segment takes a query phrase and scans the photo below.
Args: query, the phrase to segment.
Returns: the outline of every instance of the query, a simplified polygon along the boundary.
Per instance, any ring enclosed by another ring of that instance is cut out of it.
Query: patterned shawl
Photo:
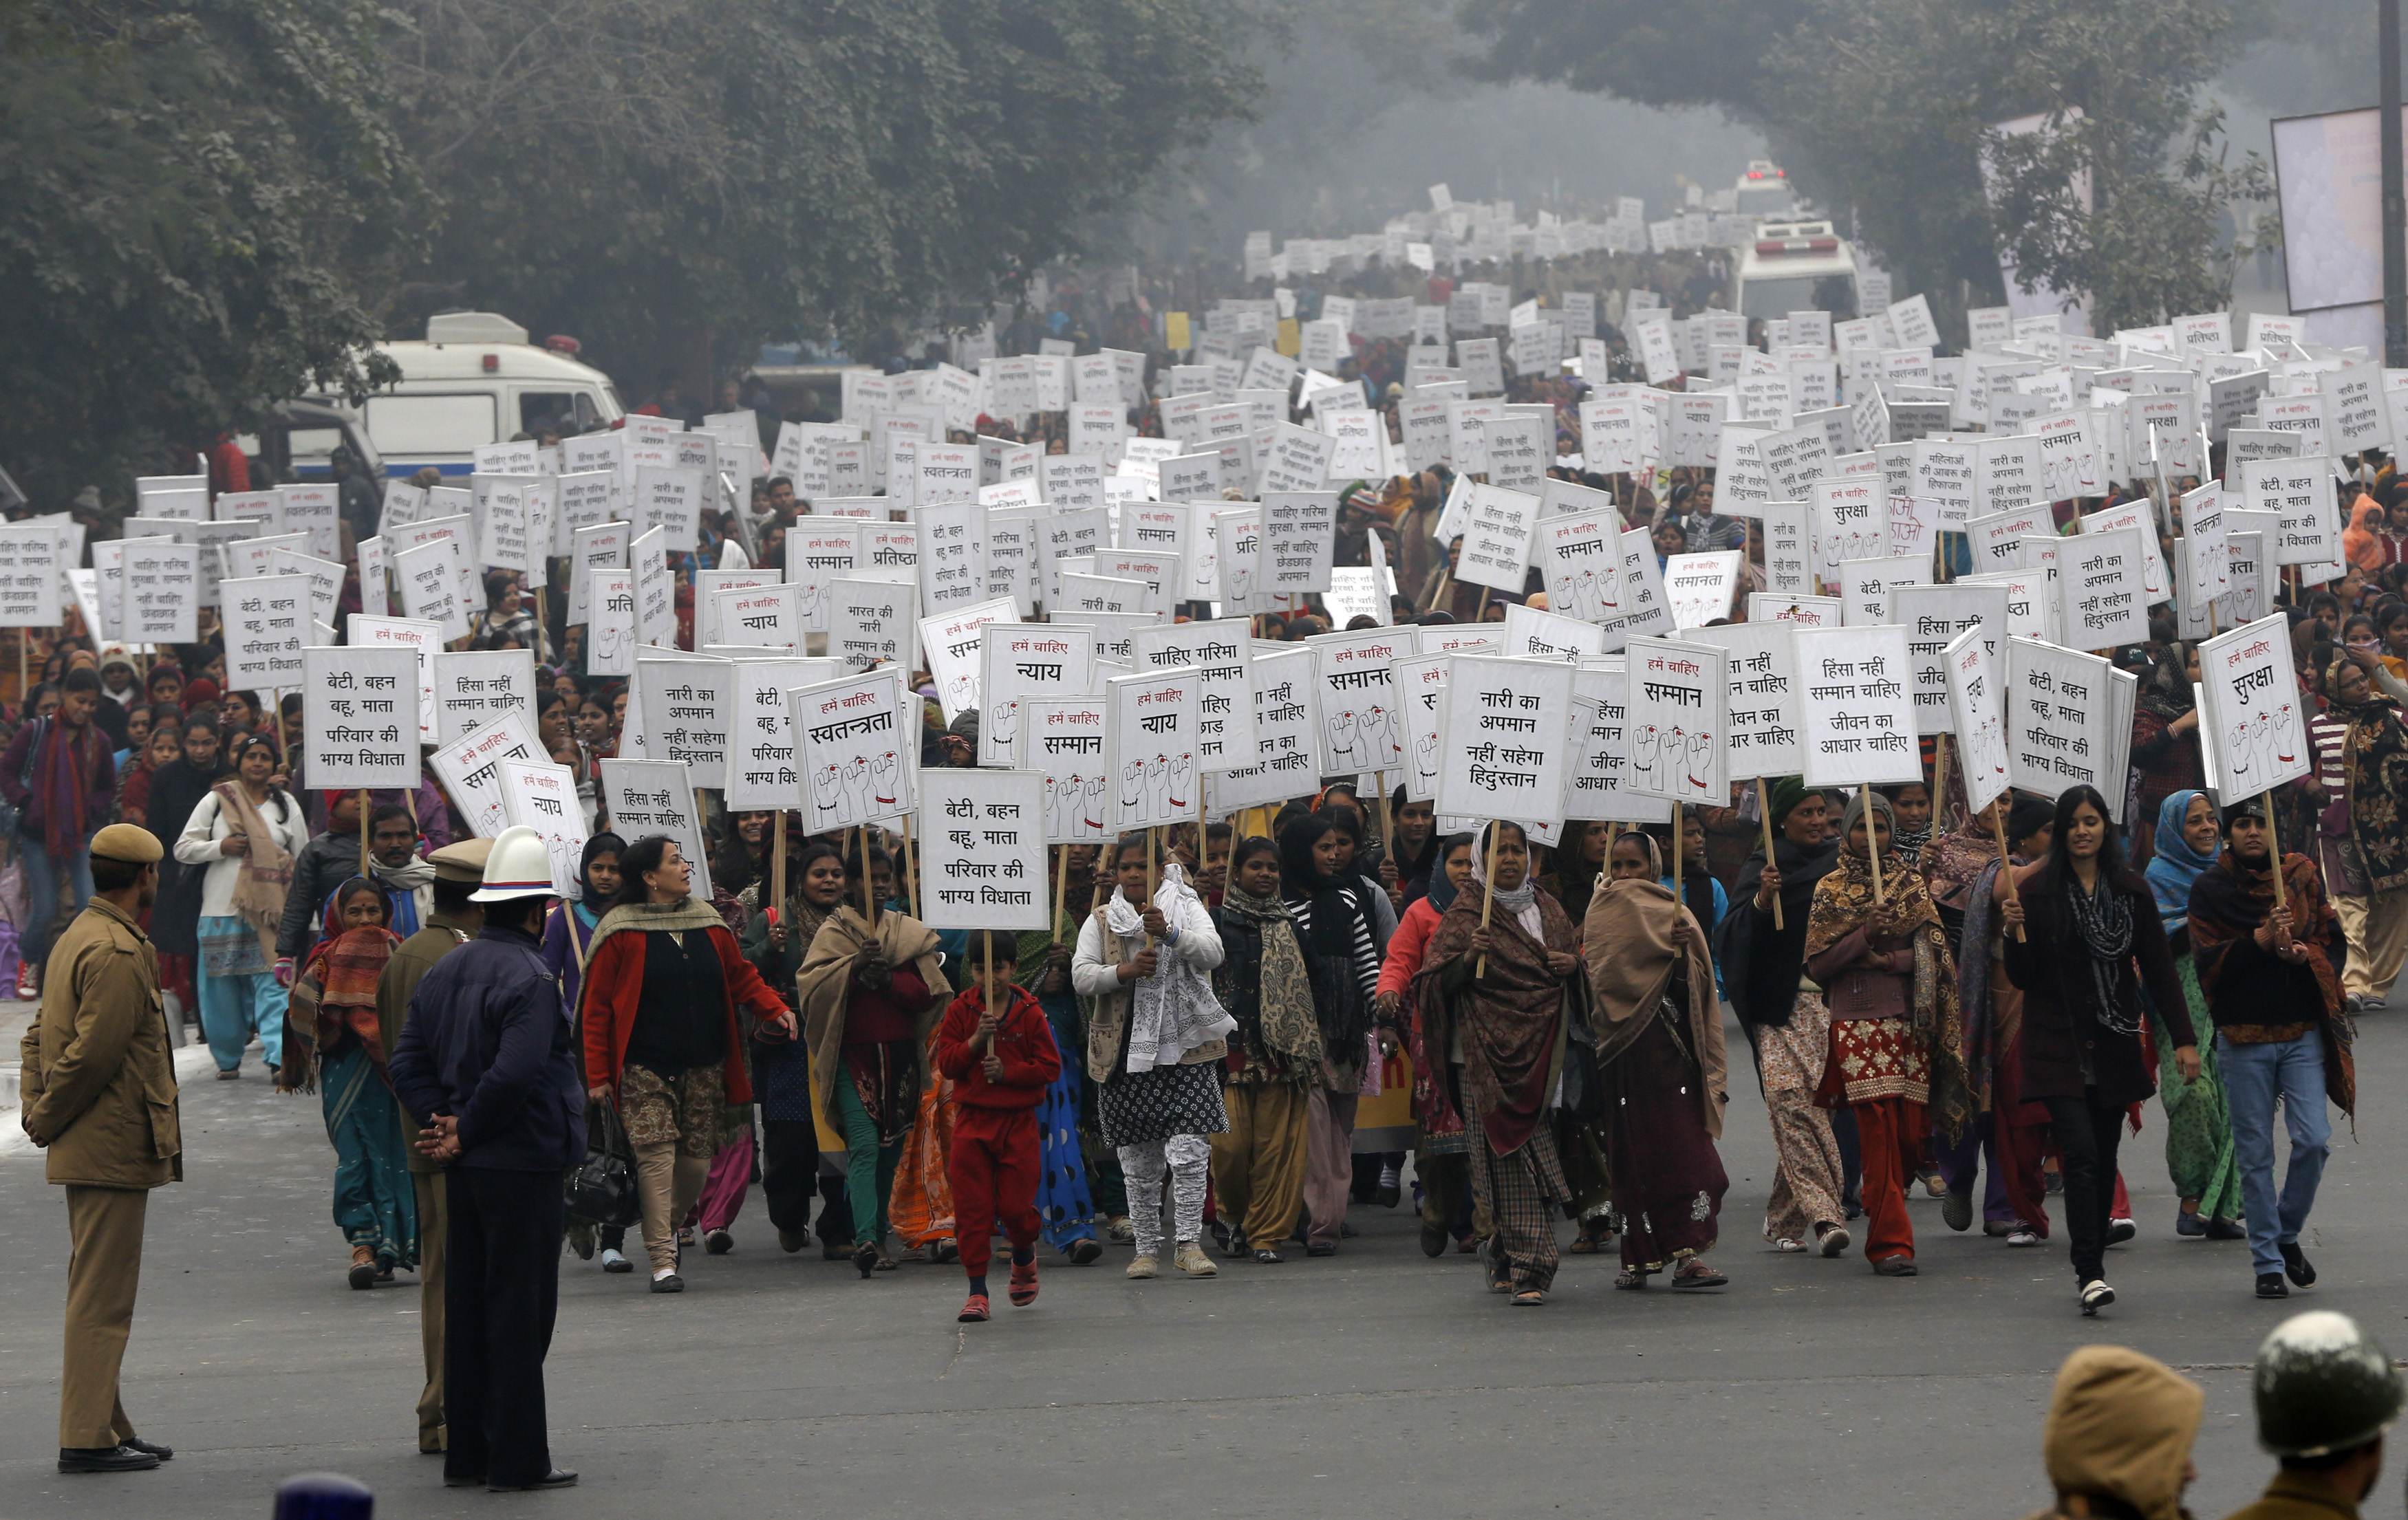
[[[2387,698],[2374,697],[2357,704],[2331,703],[2331,711],[2351,723],[2342,749],[2346,774],[2350,835],[2361,859],[2371,892],[2387,892],[2408,885],[2408,730],[2404,730],[2397,706]]]
[[[1266,1050],[1284,1058],[1300,1075],[1316,1073],[1324,1054],[1310,977],[1288,908],[1281,896],[1257,897],[1231,884],[1223,892],[1225,959],[1216,982],[1230,991],[1223,1004],[1236,1022],[1245,1054],[1256,1058]],[[1240,938],[1252,939],[1259,948],[1250,968],[1238,949]],[[1250,971],[1254,981],[1251,988],[1242,985]]]
[[[1923,877],[1892,852],[1883,870],[1883,899],[1875,903],[1868,858],[1843,849],[1838,866],[1816,886],[1807,933],[1806,957],[1809,961],[1861,927],[1870,942],[1911,943],[1914,957],[1910,1023],[1927,1045],[1931,1065],[1929,1106],[1933,1123],[1953,1143],[1974,1112],[1964,1056],[1964,1033],[1956,965],[1949,953],[1938,913]]]
[[[1481,1115],[1489,1147],[1498,1156],[1518,1151],[1543,1120],[1564,1041],[1566,982],[1547,967],[1546,951],[1571,951],[1574,932],[1556,900],[1542,891],[1536,897],[1545,943],[1533,940],[1510,913],[1492,916],[1487,929],[1493,944],[1484,973],[1473,977],[1469,939],[1480,929],[1485,887],[1477,875],[1462,887],[1429,940],[1414,989],[1434,1052],[1448,1051],[1457,1031],[1465,1057],[1464,1086],[1469,1106]],[[1448,973],[1458,966],[1455,987],[1450,987]]]
[[[1971,911],[1967,895],[1989,868],[1999,860],[2000,852],[1993,833],[1970,821],[1963,828],[1939,836],[1924,848],[1919,860],[1929,893],[1938,903]]]
[[[328,899],[320,939],[305,958],[291,992],[286,1020],[281,1065],[290,1086],[305,1092],[315,1089],[317,1072],[326,1051],[347,1030],[359,1038],[379,1077],[390,1086],[377,1001],[378,983],[400,938],[380,925],[343,929],[339,904],[355,876],[337,887]]]

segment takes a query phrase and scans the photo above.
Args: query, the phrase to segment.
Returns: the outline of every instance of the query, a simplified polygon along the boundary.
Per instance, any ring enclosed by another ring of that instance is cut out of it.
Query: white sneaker
[[[1154,1256],[1141,1254],[1133,1258],[1126,1269],[1125,1275],[1131,1279],[1154,1279],[1159,1276],[1158,1259]]]
[[[2009,1247],[2017,1248],[2036,1247],[2042,1244],[2041,1237],[2034,1231],[2027,1228],[2018,1227],[2005,1237],[2005,1243]]]
[[[1843,1225],[1834,1225],[1822,1232],[1818,1238],[1820,1255],[1826,1258],[1838,1258],[1846,1253],[1852,1243],[1852,1237]]]
[[[2115,1291],[2104,1281],[2095,1279],[2083,1285],[2078,1295],[2082,1313],[2086,1316],[2096,1315],[2100,1309],[2112,1305],[2115,1300]]]
[[[623,1273],[632,1271],[632,1265],[621,1251],[615,1248],[604,1248],[599,1254],[602,1270],[607,1272]]]

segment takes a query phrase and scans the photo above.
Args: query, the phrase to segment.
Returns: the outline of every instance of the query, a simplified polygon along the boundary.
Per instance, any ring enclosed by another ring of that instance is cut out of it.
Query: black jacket
[[[321,832],[308,841],[294,861],[292,881],[277,937],[277,956],[298,960],[320,938],[323,904],[328,895],[342,882],[360,874],[360,842],[356,831],[338,833]]]
[[[418,985],[390,1065],[394,1089],[410,1114],[456,1116],[462,1153],[455,1165],[503,1171],[560,1172],[584,1154],[584,1107],[573,1029],[561,1005],[557,983],[545,968],[537,938],[515,929],[489,926],[472,942],[437,961]]]
[[[2045,869],[2019,888],[2026,917],[2026,939],[2005,936],[2004,967],[2011,981],[2023,991],[2023,1096],[2029,1100],[2083,1096],[2086,1086],[2095,1087],[2099,1101],[2118,1106],[2143,1101],[2156,1091],[2155,1076],[2137,1036],[2119,1034],[2099,1023],[2089,985],[2090,956],[2072,925],[2062,885]],[[2116,973],[2116,1001],[2128,1012],[2141,1007],[2140,991],[2144,985],[2175,1046],[2196,1043],[2189,1009],[2152,893],[2142,877],[2128,871],[2107,887],[2124,896],[2133,921],[2131,955]],[[2093,1081],[2085,1084],[2081,1060],[2087,1052]]]

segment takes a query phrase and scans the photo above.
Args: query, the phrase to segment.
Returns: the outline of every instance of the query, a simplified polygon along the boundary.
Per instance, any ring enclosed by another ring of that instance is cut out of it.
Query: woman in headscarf
[[[1354,1173],[1352,1142],[1355,1114],[1370,1064],[1380,968],[1378,939],[1369,898],[1377,890],[1353,871],[1346,824],[1326,810],[1293,821],[1279,837],[1283,893],[1304,953],[1320,1041],[1321,1072],[1309,1095],[1303,1204],[1309,1217],[1308,1257],[1328,1257],[1338,1249]]]
[[[866,860],[847,855],[845,897],[822,923],[796,976],[810,1080],[821,1109],[846,1137],[847,1198],[853,1214],[853,1262],[863,1278],[897,1265],[887,1246],[891,1194],[903,1146],[917,1121],[919,1100],[927,1081],[929,1039],[953,990],[941,971],[936,933],[916,918],[889,907],[879,909],[874,928],[855,907],[864,879],[875,880],[889,865],[883,851],[870,850]]]
[[[1617,1288],[1642,1289],[1651,1274],[1670,1270],[1674,1288],[1696,1289],[1723,1286],[1728,1280],[1700,1258],[1717,1241],[1717,1217],[1728,1180],[1715,1148],[1727,1099],[1723,1031],[1703,927],[1665,885],[1659,848],[1651,835],[1635,830],[1617,837],[1609,853],[1607,878],[1593,894],[1582,935],[1593,1010],[1591,1023],[1607,1117],[1612,1207],[1620,1235],[1622,1269]]]
[[[635,1159],[652,1293],[677,1293],[684,1287],[675,1237],[678,1225],[699,1194],[724,1137],[724,1104],[749,1104],[752,1097],[743,1054],[738,1007],[770,1038],[795,1038],[796,1017],[741,954],[719,912],[692,894],[693,870],[673,840],[655,834],[637,842],[622,854],[622,891],[594,930],[577,1014],[589,1096],[596,1102],[617,1102]]]
[[[1888,847],[1892,815],[1887,798],[1861,789],[1843,814],[1840,864],[1816,887],[1806,941],[1806,973],[1822,987],[1832,1018],[1829,1052],[1816,1101],[1853,1110],[1861,1137],[1868,1259],[1883,1276],[1915,1274],[1914,1235],[1906,1209],[1906,1189],[1928,1124],[1953,1144],[1971,1114],[1963,1066],[1956,971],[1924,878]],[[1877,895],[1871,873],[1878,853],[1883,885]]]
[[[580,897],[557,902],[546,923],[539,952],[546,966],[561,986],[564,1009],[575,1017],[583,972],[601,916],[617,898],[623,882],[619,862],[626,843],[615,833],[605,831],[590,836],[581,852],[580,869]],[[634,1264],[624,1255],[624,1227],[608,1225],[597,1233],[603,1271],[615,1273],[632,1272]],[[597,1234],[590,1225],[573,1216],[568,1222],[568,1243],[581,1258],[591,1258],[596,1247]]]
[[[2154,850],[2155,818],[2165,799],[2176,790],[2196,789],[2203,785],[2204,775],[2193,692],[2199,677],[2196,646],[2178,642],[2153,647],[2155,658],[2143,674],[2135,700],[2129,764],[2138,774],[2138,803],[2130,831],[2130,859],[2136,866],[2145,864]]]
[[[287,996],[273,975],[274,942],[291,884],[293,859],[308,840],[308,825],[298,803],[270,781],[277,762],[272,746],[262,736],[243,735],[232,746],[233,777],[217,782],[196,803],[173,848],[178,860],[204,871],[196,939],[200,956],[201,1020],[222,1079],[235,1079],[249,1038],[256,1033],[271,1077],[282,1060],[281,1010]]]
[[[1828,799],[1794,777],[1782,777],[1769,788],[1770,825],[1775,836],[1771,860],[1759,849],[1743,865],[1739,881],[1753,889],[1744,903],[1727,914],[1714,945],[1727,992],[1750,1041],[1778,1155],[1778,1170],[1768,1202],[1763,1234],[1784,1254],[1816,1249],[1827,1257],[1839,1257],[1851,1244],[1842,1203],[1843,1163],[1828,1115],[1813,1099],[1823,1078],[1829,1038],[1829,1013],[1819,992],[1801,976],[1809,921],[1816,887],[1836,863],[1837,850],[1828,839]]]
[[[1553,1207],[1570,1199],[1547,1111],[1563,1063],[1567,999],[1581,970],[1571,924],[1555,901],[1530,878],[1527,838],[1514,822],[1484,824],[1474,847],[1475,868],[1440,920],[1413,987],[1428,1049],[1464,1052],[1462,1085],[1475,1200],[1495,1224],[1486,1261],[1492,1291],[1512,1293],[1516,1306],[1543,1305],[1558,1263]]]
[[[409,1174],[402,1114],[386,1068],[376,998],[379,978],[399,940],[386,926],[387,908],[382,889],[365,878],[352,877],[331,894],[319,938],[297,973],[284,1023],[280,1088],[321,1092],[325,1129],[337,1154],[333,1217],[352,1246],[347,1280],[355,1290],[391,1280],[396,1266],[417,1269],[420,1250],[415,1192]]]
[[[2057,799],[2048,855],[2000,905],[2009,934],[2003,945],[2007,974],[2025,994],[2023,1071],[2026,1097],[2047,1105],[2061,1158],[2066,1215],[2082,1312],[2093,1315],[2116,1297],[2102,1276],[2118,1146],[2127,1109],[2156,1091],[2141,1038],[2148,1014],[2141,997],[2143,984],[2172,1040],[2178,1073],[2187,1082],[2200,1071],[2189,1008],[2149,886],[2124,863],[2104,798],[2093,788],[2077,785]]]
[[[2311,726],[2326,800],[2317,826],[2325,870],[2348,947],[2343,976],[2344,995],[2352,1008],[2379,1001],[2408,959],[2408,733],[2394,698],[2378,690],[2373,673],[2382,669],[2372,655],[2351,650],[2329,665],[2325,681],[2328,710]]]
[[[1923,782],[1917,781],[1884,787],[1880,792],[1890,802],[1897,827],[1890,846],[1911,868],[1920,869],[1922,852],[1935,835],[1936,810],[1930,788]]]
[[[1149,895],[1146,836],[1133,832],[1117,840],[1111,858],[1117,888],[1082,924],[1072,963],[1072,985],[1085,1001],[1087,1073],[1098,1086],[1098,1109],[1104,1139],[1116,1148],[1125,1182],[1136,1252],[1126,1275],[1142,1280],[1159,1275],[1162,1248],[1162,1189],[1167,1175],[1171,1189],[1173,1264],[1190,1276],[1216,1276],[1217,1267],[1199,1245],[1211,1150],[1208,1137],[1227,1130],[1228,1121],[1218,1073],[1234,1024],[1212,992],[1208,975],[1225,957],[1217,928],[1176,861],[1163,865],[1161,884]]]
[[[1227,1248],[1233,1256],[1250,1250],[1258,1264],[1283,1261],[1277,1248],[1295,1226],[1306,1176],[1308,1111],[1322,1073],[1323,1047],[1310,973],[1292,913],[1281,895],[1280,854],[1271,840],[1257,836],[1240,841],[1232,852],[1223,901],[1214,915],[1225,955],[1212,974],[1213,992],[1237,1026],[1228,1038],[1226,1104],[1229,1129],[1211,1141],[1219,1213],[1231,1223]]]
[[[2167,1163],[2179,1198],[2176,1234],[2221,1239],[2243,1239],[2238,1221],[2242,1203],[2227,1097],[2217,1073],[2212,1045],[2200,1048],[2200,1080],[2181,1085],[2172,1067],[2172,1042],[2162,1042],[2158,1091],[2168,1119]],[[2219,814],[2204,791],[2186,789],[2170,794],[2158,809],[2154,853],[2143,873],[2167,933],[2178,975],[2193,1008],[2205,1007],[2187,925],[2195,882],[2215,866],[2222,849]]]
[[[1945,932],[1953,930],[1967,1074],[1977,1114],[1953,1144],[1935,1137],[1933,1152],[1945,1186],[1942,1216],[1952,1230],[1971,1228],[1975,1178],[1985,1171],[1983,1207],[1985,1232],[2018,1248],[2036,1247],[2048,1232],[2042,1161],[2049,1124],[2046,1109],[2021,1098],[2022,994],[2004,973],[1998,903],[2002,870],[1997,839],[2001,822],[2016,866],[2045,854],[2053,810],[2041,800],[2002,792],[1956,831],[1937,839],[1924,853],[1925,876]]]
[[[1433,1045],[1412,988],[1426,960],[1428,943],[1463,884],[1473,874],[1471,835],[1455,833],[1438,842],[1439,867],[1429,875],[1426,891],[1409,904],[1383,959],[1376,1001],[1379,1016],[1402,1029],[1412,1070],[1412,1111],[1416,1124],[1415,1174],[1422,1189],[1420,1243],[1426,1256],[1440,1257],[1451,1236],[1459,1251],[1468,1253],[1485,1229],[1477,1228],[1470,1192],[1468,1141],[1462,1117],[1461,1058],[1451,1058],[1444,1044]]]

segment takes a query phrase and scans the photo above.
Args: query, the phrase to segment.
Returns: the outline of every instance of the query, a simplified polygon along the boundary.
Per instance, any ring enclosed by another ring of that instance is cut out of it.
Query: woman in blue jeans
[[[40,972],[59,917],[59,888],[64,883],[72,893],[70,915],[81,912],[93,894],[87,848],[95,831],[114,818],[117,774],[108,741],[92,719],[102,691],[95,672],[80,669],[67,673],[55,715],[22,724],[0,760],[0,792],[18,812],[16,839],[27,899],[27,916],[20,941],[19,998],[37,996]]]
[[[2216,1036],[2215,1051],[2227,1096],[2258,1297],[2287,1298],[2286,1280],[2304,1288],[2317,1276],[2299,1243],[2330,1146],[2327,1098],[2347,1114],[2354,1109],[2354,1065],[2341,1019],[2341,987],[2331,954],[2338,926],[2314,862],[2297,852],[2281,858],[2283,902],[2276,902],[2272,845],[2261,798],[2224,809],[2222,859],[2194,882],[2189,902],[2189,926],[2199,979]],[[2281,1097],[2291,1152],[2278,1197],[2273,1174],[2275,1102]]]

